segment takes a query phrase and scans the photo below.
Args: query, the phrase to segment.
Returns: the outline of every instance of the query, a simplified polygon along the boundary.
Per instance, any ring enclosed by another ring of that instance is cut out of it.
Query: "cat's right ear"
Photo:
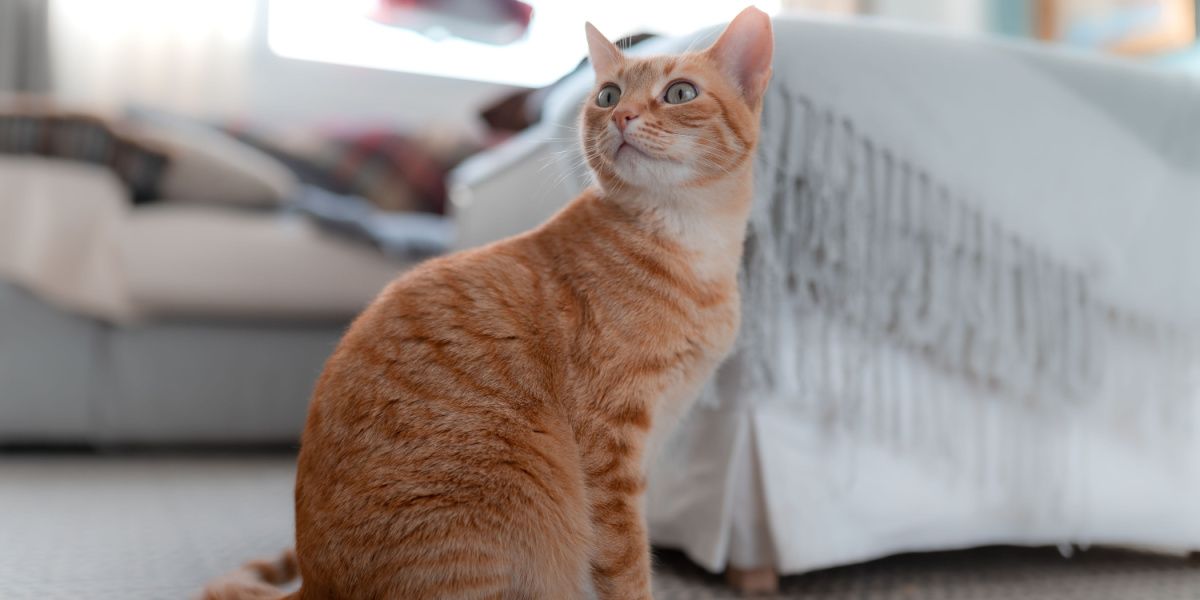
[[[623,64],[624,58],[619,48],[611,42],[589,22],[584,24],[588,44],[590,60],[598,77],[604,75],[612,75]]]

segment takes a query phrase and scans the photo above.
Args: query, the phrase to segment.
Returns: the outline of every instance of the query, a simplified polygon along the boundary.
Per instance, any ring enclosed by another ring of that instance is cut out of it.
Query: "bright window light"
[[[684,34],[705,26],[727,21],[748,4],[745,0],[603,0],[524,0],[533,7],[533,19],[524,38],[508,45],[496,46],[452,37],[436,40],[415,32],[372,22],[364,16],[374,3],[368,0],[270,0],[268,16],[268,41],[273,53],[289,58],[531,87],[546,86],[570,71],[587,52],[582,23],[589,20],[612,39],[642,31],[668,35]],[[779,13],[781,0],[753,2],[771,15]]]

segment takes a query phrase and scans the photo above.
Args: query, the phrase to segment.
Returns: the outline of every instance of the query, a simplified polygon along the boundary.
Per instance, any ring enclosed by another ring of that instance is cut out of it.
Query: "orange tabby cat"
[[[738,270],[751,198],[752,166],[762,99],[768,81],[773,44],[768,16],[754,8],[743,11],[708,50],[669,57],[627,58],[589,24],[586,35],[598,83],[582,114],[583,147],[598,182],[537,230],[485,247],[426,262],[389,286],[349,329],[318,382],[303,435],[296,486],[297,557],[303,586],[291,599],[495,599],[572,600],[594,594],[604,600],[651,599],[649,544],[641,507],[646,467],[655,447],[729,350],[739,323]],[[268,584],[293,570],[290,555],[276,565],[259,562],[208,587],[209,599],[276,598],[284,595]]]

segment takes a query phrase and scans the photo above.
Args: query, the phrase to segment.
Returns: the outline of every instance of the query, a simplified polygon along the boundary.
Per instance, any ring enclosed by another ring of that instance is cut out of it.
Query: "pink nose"
[[[638,114],[629,109],[620,109],[615,111],[612,117],[620,132],[624,132],[628,124],[635,119],[638,118]]]

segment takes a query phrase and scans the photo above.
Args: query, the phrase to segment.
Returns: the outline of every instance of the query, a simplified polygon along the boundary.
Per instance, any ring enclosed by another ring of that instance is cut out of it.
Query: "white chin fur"
[[[694,174],[692,168],[685,163],[656,159],[648,156],[634,149],[623,149],[616,157],[614,164],[614,171],[619,178],[632,185],[645,188],[649,188],[678,185],[686,182],[692,178]]]

